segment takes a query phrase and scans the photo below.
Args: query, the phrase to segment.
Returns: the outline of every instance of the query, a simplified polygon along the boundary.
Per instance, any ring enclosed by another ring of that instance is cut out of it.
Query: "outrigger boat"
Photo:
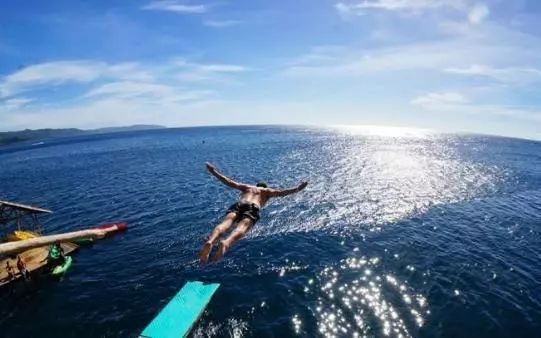
[[[32,206],[0,200],[0,237],[7,241],[17,241],[26,240],[42,236],[42,227],[38,217],[52,212],[50,210]],[[0,287],[1,287],[23,277],[16,271],[17,255],[20,256],[26,265],[28,271],[31,273],[42,268],[47,265],[47,258],[49,251],[49,246],[44,246],[23,251],[16,253],[16,255],[0,256]],[[65,256],[79,249],[78,245],[71,243],[61,243]],[[8,262],[14,269],[15,274],[11,276],[7,273],[6,266]]]
[[[74,231],[60,234],[42,235],[38,215],[52,213],[46,209],[0,200],[0,238],[5,238],[7,242],[0,243],[0,287],[10,283],[22,277],[20,273],[13,273],[16,266],[17,256],[21,258],[25,264],[27,271],[31,273],[44,267],[49,263],[55,264],[52,269],[52,275],[63,275],[72,264],[72,257],[67,255],[77,250],[79,246],[73,242],[77,240],[85,240],[90,241],[103,238],[115,233],[127,230],[127,223],[111,223],[88,229]],[[65,258],[62,263],[56,263],[62,251]],[[17,237],[15,241],[10,241],[6,234],[11,234]],[[12,273],[8,273],[8,265],[11,266]]]

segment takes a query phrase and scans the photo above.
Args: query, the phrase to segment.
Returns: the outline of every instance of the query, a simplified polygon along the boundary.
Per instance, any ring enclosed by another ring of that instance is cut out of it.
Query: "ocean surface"
[[[53,209],[54,213],[41,219],[48,234],[126,220],[130,230],[82,249],[74,255],[74,265],[60,281],[41,275],[0,294],[0,337],[136,337],[187,280],[218,282],[222,285],[193,331],[193,337],[540,337],[541,326],[541,142],[487,136],[437,134],[421,130],[373,127],[332,129],[270,126],[266,127],[222,127],[172,129],[66,138],[0,148],[0,198]],[[222,262],[201,267],[196,256],[205,238],[238,196],[206,172],[204,162],[211,161],[221,172],[239,181],[253,183],[262,179],[274,186],[289,187],[305,179],[311,183],[302,193],[270,201],[252,232],[229,251]]]

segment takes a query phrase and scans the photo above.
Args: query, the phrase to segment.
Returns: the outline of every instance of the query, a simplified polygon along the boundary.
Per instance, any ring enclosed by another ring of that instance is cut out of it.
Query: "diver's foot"
[[[200,264],[206,264],[208,261],[210,252],[212,248],[213,243],[208,241],[203,245],[203,246],[201,250],[200,249],[199,258]]]
[[[220,241],[220,243],[218,249],[214,255],[213,257],[213,261],[216,262],[220,260],[229,248],[229,245],[224,241]]]

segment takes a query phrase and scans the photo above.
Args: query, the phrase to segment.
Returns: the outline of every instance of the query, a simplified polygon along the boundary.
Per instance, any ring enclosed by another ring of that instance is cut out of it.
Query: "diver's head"
[[[269,186],[264,182],[258,182],[256,185],[256,187],[266,188]]]

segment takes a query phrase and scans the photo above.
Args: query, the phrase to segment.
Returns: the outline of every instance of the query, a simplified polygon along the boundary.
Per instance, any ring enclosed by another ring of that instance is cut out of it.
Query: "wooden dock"
[[[48,263],[44,259],[48,256],[49,246],[41,247],[28,250],[21,253],[19,255],[25,263],[28,270],[31,273],[44,267]],[[0,288],[22,277],[17,268],[17,259],[8,258],[0,260]],[[77,250],[79,246],[72,243],[62,243],[61,246],[63,249],[65,254],[67,255]],[[15,275],[13,279],[9,279],[6,268],[6,264],[7,260],[13,268]]]

